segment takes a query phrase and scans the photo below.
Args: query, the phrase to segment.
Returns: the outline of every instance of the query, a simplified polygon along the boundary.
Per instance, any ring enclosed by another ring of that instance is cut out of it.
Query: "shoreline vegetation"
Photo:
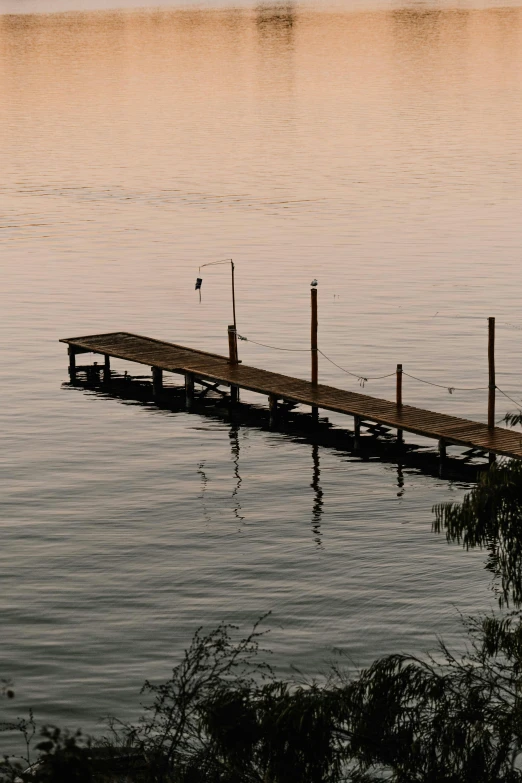
[[[468,642],[464,654],[456,655],[440,640],[436,651],[423,657],[394,654],[380,659],[354,676],[333,666],[321,681],[308,680],[296,671],[292,678],[279,679],[267,661],[265,617],[260,618],[248,635],[242,637],[238,627],[223,624],[207,634],[199,629],[166,683],[143,685],[144,714],[134,725],[110,720],[105,738],[93,739],[52,727],[37,729],[33,716],[0,726],[0,730],[19,731],[26,747],[23,757],[4,756],[0,763],[0,783],[145,783],[365,783],[388,781],[395,783],[493,783],[522,781],[522,488],[522,461],[503,462],[492,467],[461,502],[434,506],[434,529],[466,547],[484,547],[488,550],[487,564],[499,605],[499,613],[463,620]],[[3,683],[2,698],[15,697],[9,683]]]

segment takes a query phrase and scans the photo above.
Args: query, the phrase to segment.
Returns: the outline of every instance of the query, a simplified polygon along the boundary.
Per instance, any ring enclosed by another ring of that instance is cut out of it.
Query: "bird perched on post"
[[[313,279],[311,283],[311,287],[317,287],[318,283],[317,279]]]

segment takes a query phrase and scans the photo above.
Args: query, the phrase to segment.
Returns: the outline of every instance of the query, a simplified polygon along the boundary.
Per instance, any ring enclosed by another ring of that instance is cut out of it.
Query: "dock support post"
[[[76,354],[75,350],[73,346],[69,345],[68,348],[69,361],[69,365],[68,369],[70,381],[75,383],[76,379]]]
[[[318,382],[318,322],[317,299],[317,288],[312,286],[311,291],[311,381],[313,386],[317,386]],[[312,418],[314,423],[318,422],[318,406],[312,406]]]
[[[163,390],[163,373],[162,369],[154,366],[150,369],[152,369],[152,374],[153,396],[158,399],[161,395]]]
[[[441,462],[445,460],[447,456],[447,446],[446,441],[442,438],[440,438],[438,443],[439,449],[439,455]]]
[[[270,428],[276,427],[278,416],[278,400],[277,396],[271,394],[268,398],[269,404],[269,424]]]
[[[235,324],[228,326],[229,357],[229,361],[231,365],[238,365],[237,333]],[[230,388],[231,402],[234,404],[239,401],[239,387],[235,385],[231,384]]]
[[[396,404],[400,414],[402,406],[402,389],[403,371],[402,364],[398,363],[396,367]],[[397,429],[397,444],[402,446],[403,440],[403,429]]]
[[[488,398],[488,428],[493,430],[495,426],[495,391],[496,387],[495,366],[495,317],[488,317],[488,361],[489,369]],[[496,457],[494,452],[489,452],[489,463],[491,464],[495,462]]]
[[[111,381],[111,374],[110,357],[107,353],[104,356],[104,372],[103,377],[105,385],[109,385]]]
[[[229,355],[229,362],[232,364],[238,364],[237,336],[236,327],[233,325],[229,325],[228,328]]]
[[[193,408],[194,402],[194,373],[185,373],[185,392],[186,407],[189,411]]]
[[[362,419],[358,416],[354,416],[354,449],[357,450],[360,448],[361,420]]]

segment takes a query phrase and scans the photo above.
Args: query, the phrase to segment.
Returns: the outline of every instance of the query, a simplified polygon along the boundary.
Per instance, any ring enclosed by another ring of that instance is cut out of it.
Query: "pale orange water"
[[[477,612],[493,603],[481,553],[465,553],[430,534],[432,503],[462,496],[463,487],[408,471],[400,478],[393,467],[319,450],[321,503],[318,522],[312,448],[278,435],[228,427],[184,414],[170,416],[62,390],[67,358],[57,338],[114,329],[127,329],[223,352],[231,313],[227,268],[206,269],[200,306],[193,286],[199,264],[232,256],[237,264],[238,328],[245,337],[282,348],[307,349],[310,279],[319,279],[320,345],[339,364],[364,376],[391,373],[399,361],[411,374],[448,386],[486,386],[486,317],[497,316],[498,386],[521,400],[520,363],[522,48],[522,10],[518,7],[491,8],[282,6],[100,11],[49,12],[60,6],[0,5],[0,165],[2,400],[0,599],[2,614],[0,674],[14,677],[19,691],[18,712],[32,703],[44,718],[92,726],[108,710],[134,717],[141,680],[165,676],[195,627],[229,619],[246,623],[272,608],[275,663],[317,673],[335,645],[360,665],[387,651],[432,647],[437,632],[455,641],[460,634],[454,607]],[[406,379],[404,398],[419,405],[485,420],[486,391],[454,393]],[[308,377],[308,354],[261,348],[249,342],[239,344],[244,361]],[[358,381],[320,360],[321,379],[348,388],[358,388]],[[367,392],[392,397],[393,379],[367,383]],[[502,397],[498,417],[514,405]]]

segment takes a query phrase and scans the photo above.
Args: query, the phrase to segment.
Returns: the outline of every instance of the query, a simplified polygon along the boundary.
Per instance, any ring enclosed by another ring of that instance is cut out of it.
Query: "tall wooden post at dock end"
[[[398,410],[398,414],[400,414],[402,406],[402,391],[403,371],[402,364],[397,364],[396,369],[396,403]],[[397,429],[397,443],[399,444],[403,442],[403,429]]]
[[[488,317],[488,367],[489,371],[488,386],[488,428],[492,430],[495,426],[495,391],[496,387],[495,366],[495,317]],[[489,452],[489,463],[495,462],[495,453]]]
[[[488,428],[494,428],[495,424],[495,390],[496,386],[495,371],[495,318],[491,316],[488,320],[488,358],[489,372],[488,395]]]
[[[311,294],[311,381],[313,386],[317,386],[318,382],[318,322],[317,299],[317,293],[316,282],[314,281],[315,285],[312,283]],[[312,408],[312,417],[314,422],[318,421],[318,407],[313,405]]]

